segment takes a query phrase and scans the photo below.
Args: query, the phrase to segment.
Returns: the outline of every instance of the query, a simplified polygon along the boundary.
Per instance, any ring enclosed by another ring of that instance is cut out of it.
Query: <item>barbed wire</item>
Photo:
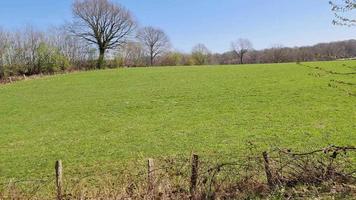
[[[239,178],[260,175],[264,172],[262,153],[261,156],[253,155],[247,155],[237,156],[229,161],[217,161],[203,158],[199,160],[199,176],[197,184],[208,189],[209,193],[213,190],[214,184],[217,184],[217,177],[220,182],[232,181]],[[133,178],[132,181],[137,181],[136,189],[138,188],[141,182],[147,179],[148,173],[157,173],[156,180],[166,178],[171,179],[174,177],[180,177],[184,178],[185,182],[189,182],[190,171],[191,163],[190,159],[182,158],[162,158],[155,161],[157,164],[150,172],[144,167],[137,167],[138,172],[133,172],[132,169],[113,169],[99,173],[95,170],[91,171],[86,171],[84,176],[81,173],[71,174],[69,179],[71,184],[72,190],[79,187],[79,184],[86,179],[101,179],[108,175],[112,178],[121,175]],[[298,177],[305,169],[307,162],[304,160],[317,154],[326,157],[331,158],[328,163],[316,160],[322,166],[330,166],[340,153],[352,152],[356,152],[356,147],[350,146],[341,147],[343,146],[330,145],[330,146],[305,152],[295,152],[290,149],[273,148],[268,152],[273,156],[268,156],[271,161],[271,165],[275,166],[277,180],[279,184],[294,181],[294,177]],[[44,188],[52,182],[54,183],[55,178],[45,177],[46,178],[22,180],[11,180],[0,183],[0,186],[9,187],[13,185],[24,184],[30,184],[34,187],[28,193],[30,200]],[[350,172],[341,174],[343,176],[353,176],[356,172],[355,170]],[[312,177],[317,181],[324,181],[323,177]],[[337,176],[338,171],[335,172]],[[249,176],[247,173],[251,173]],[[285,180],[289,177],[289,180]]]

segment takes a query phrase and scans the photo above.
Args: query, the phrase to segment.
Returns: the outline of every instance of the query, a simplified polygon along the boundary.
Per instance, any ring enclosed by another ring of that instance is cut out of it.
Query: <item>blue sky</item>
[[[133,12],[140,26],[145,26],[149,25],[162,28],[169,36],[175,49],[187,52],[197,43],[203,43],[214,52],[222,52],[230,49],[230,42],[239,38],[249,38],[257,49],[267,48],[277,44],[288,46],[312,45],[316,43],[349,39],[356,39],[356,27],[347,27],[333,26],[331,22],[333,17],[327,0],[271,0],[267,1],[261,0],[113,0],[122,4]],[[0,0],[0,26],[9,29],[17,29],[29,24],[45,29],[52,25],[59,25],[71,20],[71,0]]]

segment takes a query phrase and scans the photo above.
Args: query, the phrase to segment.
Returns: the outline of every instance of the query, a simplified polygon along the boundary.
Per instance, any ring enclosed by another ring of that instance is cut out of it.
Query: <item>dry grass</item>
[[[313,152],[298,154],[293,153],[289,150],[276,150],[270,153],[269,164],[273,180],[267,181],[263,156],[251,155],[232,161],[225,162],[218,159],[213,159],[200,158],[199,163],[199,173],[195,193],[190,192],[190,179],[191,171],[190,160],[183,157],[171,158],[163,158],[155,160],[155,169],[150,173],[154,175],[152,189],[148,190],[148,171],[143,167],[138,168],[139,163],[134,163],[135,168],[115,174],[108,173],[83,177],[73,177],[65,179],[65,185],[63,199],[174,199],[300,199],[313,198],[326,199],[330,198],[339,199],[352,199],[356,197],[356,187],[355,168],[353,164],[353,154],[354,148],[348,148],[331,146],[327,148]],[[51,199],[55,198],[54,178],[49,180],[36,182],[10,182],[2,187],[0,194],[0,199]]]

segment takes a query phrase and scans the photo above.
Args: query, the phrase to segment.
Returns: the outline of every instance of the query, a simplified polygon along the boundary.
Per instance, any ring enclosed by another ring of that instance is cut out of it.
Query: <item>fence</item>
[[[264,152],[260,155],[252,155],[244,156],[235,161],[214,163],[202,160],[199,155],[193,154],[190,159],[170,159],[158,160],[148,159],[146,170],[135,175],[141,177],[135,181],[127,175],[127,183],[115,185],[110,189],[104,187],[93,192],[85,193],[69,191],[65,189],[66,182],[64,178],[65,168],[61,160],[55,161],[55,176],[46,180],[30,180],[29,184],[39,182],[43,185],[54,184],[54,190],[53,194],[58,200],[71,199],[94,199],[98,198],[107,199],[193,199],[244,198],[253,196],[266,197],[280,188],[292,188],[300,184],[313,185],[319,185],[328,182],[344,186],[342,194],[356,195],[355,165],[353,156],[349,157],[349,152],[355,152],[356,147],[346,147],[330,146],[325,148],[303,153],[295,153],[287,149],[277,149],[271,152]],[[0,195],[0,199],[22,199],[44,199],[36,194],[41,187],[37,187],[33,190],[20,192],[9,192],[3,191]],[[121,171],[119,176],[125,176]],[[10,183],[16,185],[16,180]],[[97,193],[93,195],[88,193]]]

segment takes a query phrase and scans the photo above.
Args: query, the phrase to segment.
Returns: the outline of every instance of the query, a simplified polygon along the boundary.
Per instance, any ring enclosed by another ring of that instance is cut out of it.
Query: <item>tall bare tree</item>
[[[242,63],[243,65],[243,59],[245,55],[248,51],[252,50],[253,47],[251,42],[247,39],[241,39],[241,38],[236,41],[231,43],[231,47],[233,52],[238,56],[241,65]]]
[[[342,12],[349,12],[355,9],[356,9],[356,0],[341,0],[342,3],[341,4],[337,4],[332,1],[329,2],[332,7],[332,10],[335,14],[335,19],[333,20],[333,24],[338,25],[343,25],[352,26],[356,25],[356,19],[352,19],[349,17],[340,15],[339,13]]]
[[[99,53],[99,57],[97,63],[97,68],[102,68],[106,51],[111,49],[115,49],[125,43],[128,37],[133,31],[135,27],[135,23],[132,14],[125,8],[119,4],[106,0],[76,0],[73,5],[72,9],[74,21],[70,27],[70,31],[79,37],[97,46]]]
[[[155,28],[151,27],[144,27],[138,31],[137,38],[139,39],[149,55],[150,59],[150,65],[152,66],[154,63],[156,57],[167,51],[170,47],[170,42],[168,36],[160,29]]]
[[[200,44],[195,45],[192,50],[192,55],[191,55],[193,63],[193,64],[198,65],[203,65],[208,63],[209,56],[211,53],[207,47],[203,44],[200,43]]]

